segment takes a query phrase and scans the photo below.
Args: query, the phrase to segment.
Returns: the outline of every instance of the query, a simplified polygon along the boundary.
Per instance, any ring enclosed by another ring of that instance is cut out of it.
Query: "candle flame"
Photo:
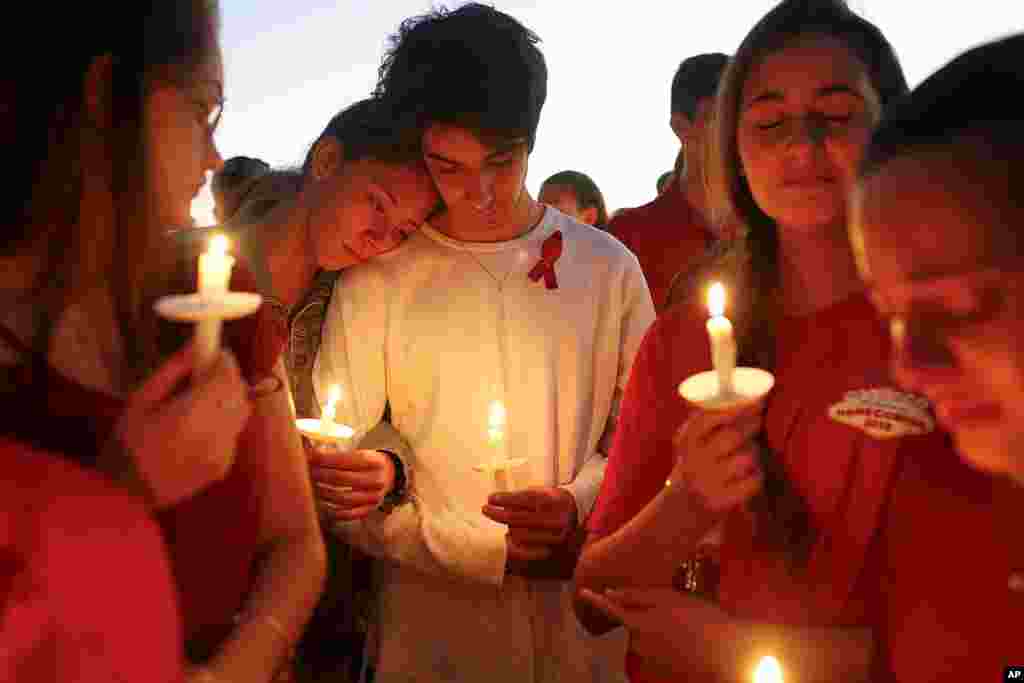
[[[489,414],[489,427],[493,430],[503,430],[506,418],[506,412],[504,406],[500,400],[496,400],[491,403]]]
[[[710,287],[708,293],[708,307],[711,315],[716,317],[724,315],[726,294],[724,286],[719,282],[715,282]]]
[[[229,242],[226,236],[222,234],[215,234],[210,240],[208,244],[208,253],[224,256],[227,252],[229,247]]]
[[[782,671],[780,663],[775,657],[769,656],[765,656],[760,661],[755,671],[753,679],[753,683],[784,683]]]
[[[339,385],[335,384],[329,388],[327,402],[322,412],[322,420],[329,422],[335,420],[336,410],[336,405],[341,399],[341,389]]]

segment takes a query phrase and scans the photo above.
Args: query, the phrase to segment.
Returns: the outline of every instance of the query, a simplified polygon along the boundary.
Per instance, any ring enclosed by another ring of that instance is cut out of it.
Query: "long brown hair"
[[[694,297],[709,275],[731,283],[730,291],[744,295],[730,304],[736,321],[740,363],[775,369],[775,325],[780,316],[778,291],[780,282],[779,241],[777,224],[756,204],[742,169],[737,139],[742,91],[752,69],[764,58],[801,38],[819,36],[833,38],[849,50],[865,66],[865,73],[882,106],[908,91],[906,80],[894,50],[877,27],[855,14],[840,0],[785,0],[761,19],[744,39],[723,75],[717,95],[708,171],[710,201],[716,222],[741,226],[741,236],[721,253],[715,254],[688,274],[689,294]],[[785,472],[781,459],[761,438],[761,450],[765,481],[763,492],[750,503],[757,521],[757,541],[764,547],[782,552],[795,568],[805,565],[817,536],[805,501],[797,492]]]
[[[172,258],[163,235],[167,227],[158,224],[153,182],[147,164],[150,153],[144,129],[145,96],[157,81],[184,81],[217,50],[218,8],[216,0],[157,0],[124,4],[79,3],[60,8],[58,19],[46,3],[30,3],[23,8],[30,26],[47,27],[51,58],[35,62],[30,69],[12,47],[3,62],[0,90],[8,100],[0,117],[0,134],[13,176],[5,185],[8,195],[0,221],[0,254],[10,256],[45,243],[48,253],[33,294],[42,311],[32,347],[43,356],[48,352],[52,330],[73,294],[106,281],[111,292],[126,355],[125,368],[132,383],[141,380],[157,363],[156,321],[150,310],[151,302],[168,281]],[[107,221],[80,214],[85,174],[103,177],[113,196],[113,220]],[[92,121],[84,100],[87,74],[102,59],[109,59],[109,87],[100,95],[110,121]],[[84,136],[93,136],[102,152],[100,159],[82,160],[79,153]]]

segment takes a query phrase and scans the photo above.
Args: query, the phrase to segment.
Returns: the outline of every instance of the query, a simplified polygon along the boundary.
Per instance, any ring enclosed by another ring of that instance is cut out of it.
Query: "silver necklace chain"
[[[502,290],[504,284],[508,278],[516,269],[514,266],[504,274],[504,276],[499,279],[483,262],[479,257],[471,251],[465,251],[473,260],[495,283],[500,291]]]

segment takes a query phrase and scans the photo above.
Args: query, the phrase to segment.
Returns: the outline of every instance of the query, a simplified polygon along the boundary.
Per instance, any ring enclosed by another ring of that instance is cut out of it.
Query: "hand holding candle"
[[[719,386],[719,394],[724,396],[734,394],[733,381],[733,376],[736,364],[737,349],[733,334],[732,324],[724,314],[725,308],[725,289],[721,283],[716,282],[710,287],[708,295],[708,307],[711,315],[706,325],[710,340],[713,367],[718,376]]]

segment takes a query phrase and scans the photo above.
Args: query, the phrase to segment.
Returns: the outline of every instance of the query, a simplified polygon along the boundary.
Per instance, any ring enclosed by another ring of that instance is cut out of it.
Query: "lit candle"
[[[766,656],[761,658],[760,662],[755,670],[753,678],[753,683],[784,683],[783,673],[780,664],[776,658],[771,656]]]
[[[508,464],[505,459],[503,449],[506,414],[504,406],[500,400],[495,400],[490,405],[488,425],[488,442],[493,451],[492,460],[495,485],[496,490],[501,492],[510,490],[508,475]]]
[[[328,400],[321,413],[320,424],[320,430],[328,435],[335,427],[336,407],[341,398],[341,389],[339,385],[335,384],[330,387],[328,394]]]
[[[206,252],[200,255],[198,273],[198,292],[202,295],[214,296],[226,293],[235,259],[227,253],[229,245],[227,238],[220,233],[211,238]]]
[[[344,450],[348,448],[355,433],[351,427],[336,422],[336,413],[337,403],[341,400],[342,392],[340,385],[334,384],[329,387],[327,401],[322,409],[320,418],[300,418],[296,420],[296,425],[300,433],[315,442],[320,444],[321,448]]]
[[[722,284],[716,282],[710,287],[708,295],[708,306],[711,316],[707,322],[707,329],[710,340],[713,367],[718,376],[719,388],[719,395],[728,395],[733,393],[733,376],[736,364],[737,350],[733,334],[733,328],[731,322],[724,316],[725,304],[725,289]]]
[[[235,260],[227,253],[228,241],[225,236],[218,234],[210,240],[207,251],[199,256],[197,289],[200,297],[213,297],[222,296],[227,293],[231,273]],[[196,331],[196,345],[197,351],[196,370],[197,374],[203,374],[214,363],[219,350],[222,324],[221,319],[215,317],[198,321]]]

